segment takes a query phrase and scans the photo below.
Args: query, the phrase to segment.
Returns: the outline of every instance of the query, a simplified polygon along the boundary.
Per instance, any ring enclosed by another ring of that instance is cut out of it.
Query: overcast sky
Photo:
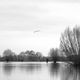
[[[64,32],[64,29],[69,26],[69,27],[73,27],[77,24],[78,25],[80,25],[80,0],[0,0],[0,54],[1,52],[1,55],[4,50],[9,48],[10,49],[17,53],[20,53],[22,51],[31,50],[31,49],[36,51],[40,51],[41,52],[45,55],[49,52],[50,48],[54,48],[59,47],[59,43],[61,32]]]

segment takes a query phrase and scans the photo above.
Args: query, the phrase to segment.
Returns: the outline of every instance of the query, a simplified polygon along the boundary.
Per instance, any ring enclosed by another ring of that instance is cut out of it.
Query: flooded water
[[[14,62],[10,63],[12,62],[8,63],[4,62],[0,62],[0,80],[80,80],[80,72],[79,68],[75,68],[66,63],[59,63],[55,64],[51,63],[40,62],[36,62],[32,63],[33,62]]]

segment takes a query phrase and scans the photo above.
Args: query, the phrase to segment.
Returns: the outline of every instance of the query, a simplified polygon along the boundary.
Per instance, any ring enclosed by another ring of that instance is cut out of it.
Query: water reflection
[[[63,69],[62,77],[63,75],[62,80],[80,80],[80,68],[79,67],[75,67],[71,65],[67,66],[69,67],[65,67],[64,71]]]
[[[41,69],[41,64],[35,64],[29,63],[31,64],[23,64],[22,66],[22,64],[19,66],[20,70],[25,71],[28,73],[30,73],[30,74],[35,72],[36,71],[40,71]]]
[[[10,80],[14,80],[13,78],[17,78],[15,80],[18,80],[18,78],[20,76],[19,80],[20,79],[23,80],[24,76],[25,76],[26,79],[30,78],[30,79],[30,80],[34,78],[34,80],[36,80],[39,78],[36,76],[40,76],[38,77],[42,79],[39,80],[44,80],[45,77],[45,75],[47,80],[80,80],[80,67],[75,67],[66,63],[55,63],[57,64],[52,63],[44,64],[46,65],[39,63],[34,63],[36,64],[32,63],[3,63],[2,66],[2,73],[0,70],[0,74],[3,75],[3,79],[0,80],[3,80],[5,76],[5,75],[9,76]],[[33,77],[31,78],[29,77]],[[50,72],[50,75],[49,74]],[[22,76],[22,79],[21,78]],[[49,78],[50,76],[50,79]]]
[[[59,66],[61,66],[57,63],[53,64],[55,63],[51,63],[50,66],[50,75],[52,75],[52,77],[57,76],[59,71]]]
[[[59,80],[57,79],[62,80],[80,80],[80,67],[75,67],[71,65],[67,64],[62,64],[56,63],[58,64],[51,64],[50,67],[50,74],[51,72],[50,76],[54,79]]]
[[[4,63],[3,66],[3,72],[7,75],[11,75],[12,71],[15,67],[16,66],[14,66],[10,63]]]
[[[18,70],[22,72],[30,73],[31,74],[35,72],[36,70],[37,72],[41,70],[41,64],[37,64],[31,63],[27,64],[29,63],[22,63],[24,64],[20,63],[18,64],[16,63],[4,63],[2,68],[5,75],[11,75],[11,72],[12,74],[15,69],[15,71]]]

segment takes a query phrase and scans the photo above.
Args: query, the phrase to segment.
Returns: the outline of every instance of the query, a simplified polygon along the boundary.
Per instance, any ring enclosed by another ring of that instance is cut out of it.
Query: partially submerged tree
[[[75,63],[80,63],[79,59],[80,57],[80,27],[75,27],[75,29],[74,27],[71,31],[68,27],[61,36],[60,41],[60,49],[64,52],[67,57],[69,57],[69,60],[73,61]]]

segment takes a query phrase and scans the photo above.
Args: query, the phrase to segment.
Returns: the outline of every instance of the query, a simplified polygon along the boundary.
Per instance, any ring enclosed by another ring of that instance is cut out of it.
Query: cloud
[[[66,2],[67,0],[63,0],[65,1],[61,0],[60,1],[58,0],[57,1],[51,0],[33,0],[35,1],[31,0],[12,0],[8,1],[4,0],[5,1],[0,1],[0,30],[10,30],[8,31],[13,30],[32,30],[37,28],[38,26],[35,25],[41,25],[45,28],[46,26],[46,28],[59,25],[61,26],[62,25],[66,25],[66,26],[70,24],[77,24],[75,23],[79,24],[80,19],[79,15],[80,13],[79,9],[80,11],[80,5],[79,3],[75,4],[76,3],[71,4],[73,3],[69,3],[67,4]],[[68,0],[68,3],[69,2],[78,2],[76,1],[80,2],[77,0],[78,1],[73,0],[73,1],[72,0]],[[61,3],[61,2],[65,2],[66,3]],[[40,26],[39,26],[39,27],[43,28]]]

